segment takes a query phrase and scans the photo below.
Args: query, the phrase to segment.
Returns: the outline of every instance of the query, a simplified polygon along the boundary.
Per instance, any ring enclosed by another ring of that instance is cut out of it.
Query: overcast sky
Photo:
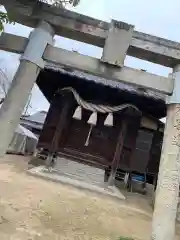
[[[180,17],[179,13],[180,5],[180,1],[178,0],[167,1],[161,0],[152,0],[150,1],[138,0],[81,0],[80,5],[72,10],[108,22],[112,19],[126,22],[135,25],[136,30],[166,38],[180,42]],[[130,57],[126,57],[125,65],[140,69],[144,69],[150,72],[166,76],[172,70],[158,65],[139,60]],[[19,62],[19,56],[1,51],[0,60],[0,65],[7,73],[9,79],[12,79]],[[32,99],[31,104],[32,108],[30,110],[31,113],[41,110],[48,110],[48,103],[37,87],[35,86],[32,92]],[[73,41],[73,49],[83,54],[100,58],[101,57],[102,49],[85,44]],[[15,25],[5,25],[5,31],[15,34],[28,37],[29,33],[31,29],[16,23]],[[56,36],[56,46],[70,50],[72,50],[72,40],[65,39]]]

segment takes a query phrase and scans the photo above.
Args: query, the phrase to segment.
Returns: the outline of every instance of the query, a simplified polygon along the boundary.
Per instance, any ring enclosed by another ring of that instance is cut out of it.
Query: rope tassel
[[[97,121],[97,112],[93,112],[90,117],[87,123],[92,125],[96,125]]]
[[[75,111],[73,115],[73,118],[77,120],[81,120],[82,118],[82,110],[81,106],[78,106]]]
[[[111,113],[109,113],[104,122],[104,125],[107,126],[113,126],[113,114]]]
[[[86,141],[84,145],[87,147],[89,144],[89,142],[91,134],[93,127],[93,125],[91,125],[89,130],[88,135]]]

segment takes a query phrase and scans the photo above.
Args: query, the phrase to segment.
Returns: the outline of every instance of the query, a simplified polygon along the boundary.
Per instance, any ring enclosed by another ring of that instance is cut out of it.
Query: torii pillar
[[[41,69],[44,68],[44,62],[42,58],[44,52],[48,44],[52,44],[53,42],[54,30],[47,22],[41,21],[35,30],[30,33],[29,40],[24,53],[21,57],[19,67],[16,73],[10,88],[2,106],[0,110],[0,157],[4,156],[4,155],[8,148],[10,142],[13,136],[15,130],[19,122],[20,118],[28,99],[29,95]]]
[[[180,64],[173,69],[172,76],[174,80],[174,90],[172,96],[170,96],[167,102],[167,116],[162,149],[159,171],[157,187],[155,199],[155,205],[153,217],[152,222],[152,231],[151,240],[175,240],[175,229],[177,209],[179,194],[180,170]]]

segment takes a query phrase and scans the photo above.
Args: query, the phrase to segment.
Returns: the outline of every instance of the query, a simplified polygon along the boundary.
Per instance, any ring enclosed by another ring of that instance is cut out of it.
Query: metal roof
[[[27,122],[32,122],[38,124],[44,124],[44,123],[47,113],[46,111],[38,111],[40,112],[36,112],[36,113],[29,116],[23,117],[22,116],[22,120],[26,121]]]

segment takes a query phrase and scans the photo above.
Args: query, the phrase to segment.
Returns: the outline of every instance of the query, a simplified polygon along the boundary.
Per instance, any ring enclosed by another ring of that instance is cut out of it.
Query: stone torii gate
[[[180,169],[180,92],[180,44],[175,42],[142,33],[134,31],[134,26],[125,23],[112,20],[110,24],[69,11],[56,8],[44,3],[37,3],[33,1],[24,0],[23,3],[19,0],[0,0],[0,2],[7,10],[11,12],[15,22],[17,22],[36,29],[30,34],[29,39],[11,34],[3,33],[0,38],[0,49],[21,54],[20,65],[14,78],[12,85],[0,110],[0,156],[3,156],[6,151],[32,88],[36,80],[40,70],[44,68],[44,61],[48,61],[103,77],[129,84],[135,84],[143,88],[148,88],[167,94],[167,118],[160,164],[155,206],[152,223],[152,232],[151,239],[156,240],[173,240],[175,235],[175,222],[179,191]],[[59,48],[53,47],[53,38],[55,34],[104,48],[103,49],[102,59],[97,59]],[[171,75],[167,77],[159,76],[142,71],[130,68],[124,66],[124,58],[128,55],[166,66],[174,69]]]

